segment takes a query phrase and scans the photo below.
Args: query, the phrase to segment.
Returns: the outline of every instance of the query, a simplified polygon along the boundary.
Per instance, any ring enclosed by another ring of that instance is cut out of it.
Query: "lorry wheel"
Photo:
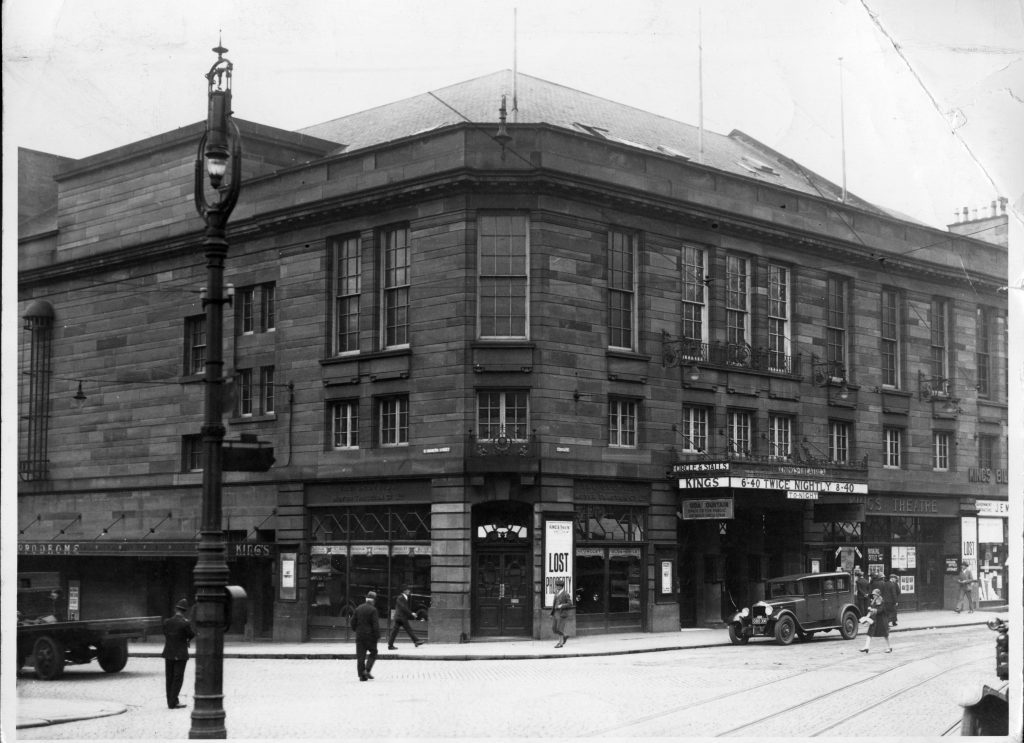
[[[63,644],[56,638],[44,635],[36,640],[33,649],[33,661],[37,677],[43,680],[54,680],[60,678],[64,671],[65,659],[65,650]]]
[[[856,638],[859,630],[859,625],[857,615],[852,611],[848,611],[843,614],[840,628],[840,632],[844,640],[850,640]]]
[[[128,652],[127,641],[121,641],[112,643],[105,643],[99,650],[97,657],[98,662],[103,671],[110,673],[115,673],[121,671],[127,663],[128,659]]]
[[[796,634],[796,626],[793,618],[787,615],[782,617],[776,622],[775,631],[775,638],[778,644],[784,645],[788,645],[792,643]]]
[[[735,645],[747,644],[750,636],[743,634],[742,630],[739,630],[737,625],[734,623],[729,625],[728,629],[730,642]]]

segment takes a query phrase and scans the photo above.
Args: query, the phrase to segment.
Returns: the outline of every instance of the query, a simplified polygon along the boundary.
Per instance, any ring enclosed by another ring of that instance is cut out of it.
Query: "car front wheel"
[[[736,623],[731,623],[728,628],[730,642],[735,645],[747,644],[749,640],[749,636],[743,633],[742,628]]]
[[[776,622],[775,631],[775,638],[778,643],[782,645],[788,645],[792,643],[796,634],[796,626],[793,618],[787,615],[781,618]]]
[[[858,619],[854,611],[848,611],[843,614],[840,630],[843,639],[848,640],[853,639],[857,636],[859,628]]]

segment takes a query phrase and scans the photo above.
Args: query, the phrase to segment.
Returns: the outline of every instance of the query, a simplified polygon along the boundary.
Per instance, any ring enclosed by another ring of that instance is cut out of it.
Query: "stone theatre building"
[[[553,579],[565,577],[577,599],[577,634],[714,625],[733,606],[759,597],[771,575],[854,567],[901,576],[903,609],[953,607],[956,564],[966,558],[980,576],[979,600],[1006,601],[1007,419],[1006,213],[999,203],[938,231],[859,199],[741,132],[699,135],[696,128],[522,74],[504,137],[496,137],[503,94],[511,101],[512,73],[505,71],[293,132],[243,120],[244,182],[228,231],[227,278],[234,296],[225,321],[225,369],[230,399],[228,447],[273,449],[269,470],[224,472],[223,518],[231,577],[250,596],[247,635],[285,641],[346,638],[348,613],[373,588],[386,608],[408,582],[432,642],[500,636],[548,637]],[[202,225],[192,206],[192,172],[201,123],[77,160],[24,150],[19,153],[19,576],[61,587],[67,611],[83,618],[163,613],[190,589],[200,517],[204,344]]]

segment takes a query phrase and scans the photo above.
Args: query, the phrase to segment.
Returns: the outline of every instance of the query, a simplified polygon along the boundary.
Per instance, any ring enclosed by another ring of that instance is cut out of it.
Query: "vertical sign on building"
[[[573,519],[567,516],[547,516],[545,521],[544,538],[544,554],[543,607],[552,608],[554,596],[557,592],[555,584],[558,579],[564,580],[566,590],[573,596]]]
[[[977,578],[977,517],[961,517],[961,555],[962,561],[967,562],[970,567],[975,578]]]

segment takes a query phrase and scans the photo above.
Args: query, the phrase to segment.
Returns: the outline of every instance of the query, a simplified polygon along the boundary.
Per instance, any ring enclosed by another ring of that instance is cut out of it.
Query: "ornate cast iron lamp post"
[[[208,113],[206,130],[199,144],[195,168],[195,205],[206,225],[203,242],[208,271],[207,294],[203,301],[206,312],[207,352],[205,367],[205,418],[202,430],[203,462],[201,533],[194,573],[196,644],[196,671],[194,704],[189,738],[226,738],[223,698],[223,658],[228,576],[222,527],[222,445],[225,434],[223,423],[223,305],[228,302],[223,289],[224,262],[227,253],[226,224],[238,198],[240,187],[241,143],[238,129],[231,117],[231,91],[232,63],[223,56],[228,50],[219,45],[212,50],[219,56],[206,75],[208,82]],[[203,176],[209,178],[209,198]]]

